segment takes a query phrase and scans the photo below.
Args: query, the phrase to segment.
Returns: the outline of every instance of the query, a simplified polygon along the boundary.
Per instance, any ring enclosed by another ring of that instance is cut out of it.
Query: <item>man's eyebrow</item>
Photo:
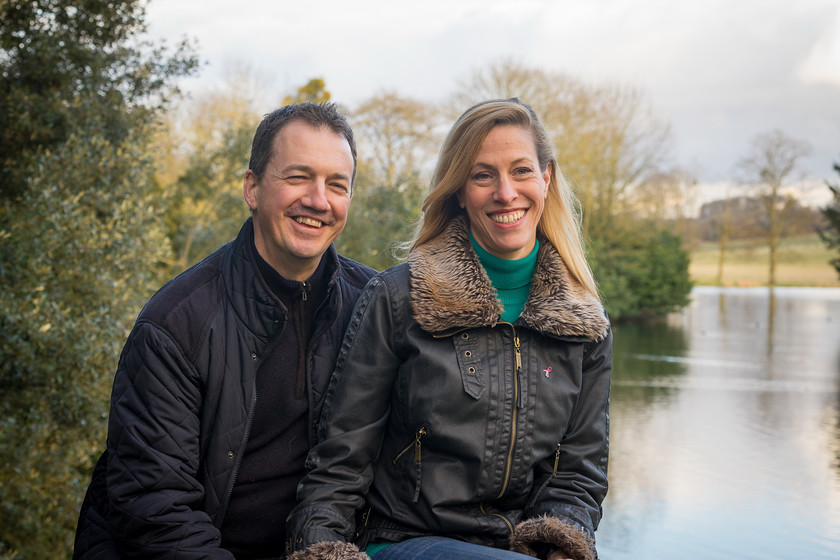
[[[331,174],[328,178],[331,179],[336,179],[349,181],[351,180],[351,176],[344,173],[339,172]]]
[[[313,167],[303,164],[291,164],[274,172],[276,176],[284,177],[296,172],[300,172],[311,175],[317,174],[316,173]],[[351,176],[341,172],[337,172],[328,176],[328,179],[338,179],[350,181]]]
[[[301,172],[309,174],[314,174],[314,169],[310,166],[302,164],[291,164],[281,169],[276,169],[274,174],[281,176],[286,176],[292,173],[297,172]]]

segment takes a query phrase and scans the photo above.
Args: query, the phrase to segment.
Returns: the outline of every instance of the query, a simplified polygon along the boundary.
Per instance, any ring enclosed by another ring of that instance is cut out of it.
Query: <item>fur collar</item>
[[[466,219],[461,217],[448,225],[444,233],[411,253],[408,259],[411,272],[411,303],[415,319],[426,332],[438,333],[455,329],[493,326],[498,322],[502,308],[489,279],[470,243]],[[528,300],[519,320],[534,330],[560,337],[582,337],[593,341],[605,337],[609,325],[600,302],[571,277],[563,260],[551,244],[541,239],[536,266]]]

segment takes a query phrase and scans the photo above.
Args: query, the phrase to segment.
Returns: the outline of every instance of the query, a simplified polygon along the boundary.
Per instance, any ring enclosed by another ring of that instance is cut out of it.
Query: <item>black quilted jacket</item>
[[[144,307],[124,347],[114,381],[106,454],[97,467],[80,515],[74,558],[96,559],[117,558],[113,536],[119,541],[121,557],[164,558],[234,558],[229,552],[219,548],[221,526],[245,446],[255,402],[255,374],[264,356],[268,355],[286,323],[285,308],[265,284],[255,264],[251,240],[253,225],[249,218],[234,241],[166,284]],[[310,446],[314,441],[322,400],[355,301],[374,270],[342,257],[331,246],[327,255],[331,276],[326,303],[318,312],[307,361],[310,408]]]

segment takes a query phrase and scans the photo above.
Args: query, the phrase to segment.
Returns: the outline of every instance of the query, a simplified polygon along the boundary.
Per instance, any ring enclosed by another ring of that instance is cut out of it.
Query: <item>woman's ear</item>
[[[544,185],[544,198],[547,198],[550,183],[551,175],[553,171],[553,165],[550,161],[546,167],[545,171],[543,171]]]

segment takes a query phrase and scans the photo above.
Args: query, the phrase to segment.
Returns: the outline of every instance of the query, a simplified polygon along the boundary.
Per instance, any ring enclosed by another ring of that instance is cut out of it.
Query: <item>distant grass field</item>
[[[779,248],[776,272],[777,286],[805,286],[840,287],[840,281],[837,271],[827,262],[838,255],[828,250],[817,235],[785,239]],[[767,284],[769,269],[769,249],[762,241],[735,241],[728,244],[723,270],[723,286],[759,286]],[[717,243],[708,243],[691,252],[691,261],[689,269],[692,278],[697,285],[717,285],[717,276],[719,249]]]

